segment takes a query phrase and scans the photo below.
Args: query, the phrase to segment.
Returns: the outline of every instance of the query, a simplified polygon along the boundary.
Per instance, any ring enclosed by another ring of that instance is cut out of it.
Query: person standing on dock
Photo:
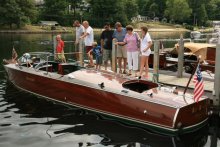
[[[103,58],[105,70],[107,70],[108,60],[110,60],[111,64],[112,62],[111,63],[112,56],[112,42],[113,30],[111,30],[110,23],[106,23],[104,27],[105,30],[101,33],[101,47],[103,55]]]
[[[66,60],[64,54],[64,42],[61,38],[61,35],[57,35],[56,38],[57,42],[56,51],[57,55],[56,53],[57,60],[61,61],[62,63],[66,63]]]
[[[75,28],[76,32],[75,36],[76,34],[75,45],[76,48],[74,49],[78,50],[79,46],[79,42],[80,38],[84,33],[84,29],[83,24],[82,26],[78,20],[75,20],[73,26],[77,27],[76,28],[76,30]]]
[[[89,61],[88,67],[94,67],[93,59],[93,55],[91,53],[89,56],[88,52],[91,50],[92,50],[93,47],[92,44],[94,41],[94,36],[93,29],[90,25],[89,27],[89,23],[88,21],[84,21],[83,23],[84,29],[85,27],[85,31],[84,34],[79,38],[82,39],[84,38],[85,40],[86,54],[87,52]]]
[[[101,48],[102,47],[98,46],[97,42],[93,42],[93,49],[88,52],[88,53],[86,54],[91,55],[92,52],[95,56],[96,60],[96,70],[100,70],[101,69],[102,59],[102,53]]]
[[[135,76],[137,76],[138,67],[139,53],[138,43],[140,40],[140,38],[138,34],[139,33],[133,32],[133,26],[129,25],[125,27],[127,28],[126,29],[127,33],[125,37],[123,42],[119,42],[116,44],[121,45],[125,45],[125,47],[127,51],[127,57],[129,73],[127,74],[128,76],[132,75],[131,70],[135,71]]]
[[[141,60],[140,71],[140,75],[141,77],[144,69],[145,66],[145,78],[148,78],[149,65],[148,64],[149,55],[151,54],[151,49],[150,49],[152,45],[152,41],[150,36],[148,32],[148,28],[144,26],[142,28],[141,26],[141,31],[142,35],[141,40],[140,51],[141,49]]]
[[[83,25],[79,23],[81,22],[77,21],[79,20],[75,20],[73,24],[73,26],[77,27],[75,29],[75,37],[76,35],[75,40],[75,44],[74,42],[75,46],[75,51],[78,52],[79,52],[80,48],[79,50],[80,46],[80,37],[84,34],[84,30],[85,30]],[[79,61],[80,57],[79,58],[79,54],[76,54],[76,60]]]
[[[117,50],[117,56],[119,68],[119,73],[122,74],[122,60],[123,58],[124,65],[124,69],[123,74],[127,74],[126,70],[127,60],[127,53],[125,48],[124,45],[118,45]],[[115,30],[113,34],[113,39],[116,39],[118,43],[119,42],[123,42],[126,34],[126,29],[122,27],[121,23],[119,22],[118,21],[115,25]]]

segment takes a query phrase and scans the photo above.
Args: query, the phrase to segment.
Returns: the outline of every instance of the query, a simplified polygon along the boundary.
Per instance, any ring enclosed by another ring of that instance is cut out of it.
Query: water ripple
[[[5,82],[5,84],[0,85],[0,147],[37,147],[41,146],[52,147],[58,147],[63,146],[67,147],[78,146],[130,146],[165,146],[163,145],[173,146],[172,137],[153,134],[143,129],[129,126],[105,118],[102,115],[74,107],[64,106],[35,96],[21,91],[15,88],[12,84]],[[175,142],[182,145],[190,139],[193,142],[188,146],[198,146],[200,139],[203,139],[207,137],[206,128],[201,132],[196,132],[197,135],[193,134],[186,137],[178,137],[173,139]]]

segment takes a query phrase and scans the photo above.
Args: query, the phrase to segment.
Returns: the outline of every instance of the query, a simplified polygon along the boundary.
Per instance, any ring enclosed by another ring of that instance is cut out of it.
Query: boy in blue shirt
[[[97,42],[93,42],[92,47],[93,45],[93,49],[88,52],[88,53],[86,54],[91,55],[91,53],[92,51],[95,56],[96,58],[96,69],[99,69],[100,70],[102,62],[102,55],[101,48],[102,47],[98,46]]]

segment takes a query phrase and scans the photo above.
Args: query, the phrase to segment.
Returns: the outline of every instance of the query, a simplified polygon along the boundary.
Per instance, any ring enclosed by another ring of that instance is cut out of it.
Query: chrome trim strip
[[[177,117],[180,109],[178,108],[176,111],[175,115],[174,116],[173,123],[172,127],[174,127],[176,122]]]

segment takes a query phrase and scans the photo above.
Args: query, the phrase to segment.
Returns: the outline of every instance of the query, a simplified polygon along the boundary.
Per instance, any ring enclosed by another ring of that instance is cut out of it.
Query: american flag
[[[203,94],[204,92],[204,87],[202,75],[200,69],[200,67],[199,64],[196,70],[196,73],[195,73],[193,82],[195,83],[194,94],[194,99],[197,103]]]

